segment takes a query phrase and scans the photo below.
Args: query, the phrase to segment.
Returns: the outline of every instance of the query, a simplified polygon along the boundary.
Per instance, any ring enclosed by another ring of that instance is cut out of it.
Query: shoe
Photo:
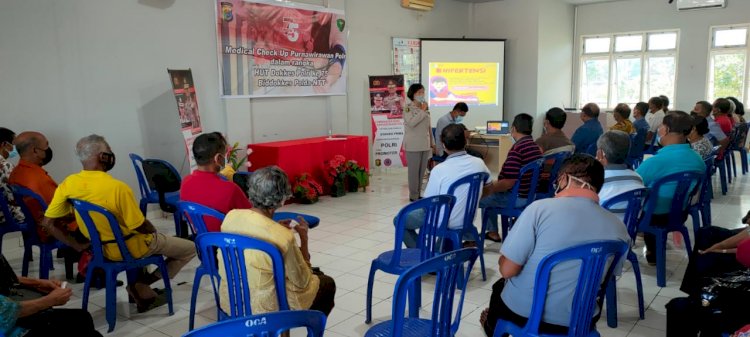
[[[649,266],[656,266],[656,258],[655,253],[654,253],[650,251],[646,251],[645,253],[645,257],[647,262]]]
[[[462,248],[475,248],[477,247],[477,243],[474,241],[466,241],[462,243]]]
[[[144,313],[156,308],[162,306],[167,303],[166,296],[165,294],[160,294],[153,298],[148,300],[144,300],[141,304],[136,303],[138,313]]]
[[[153,288],[151,289],[158,295],[166,294],[165,293],[165,289]],[[130,304],[136,303],[135,299],[128,292],[128,300]]]
[[[488,232],[484,234],[485,240],[489,240],[495,242],[500,243],[502,242],[502,238],[500,238],[499,234],[498,234],[495,232]],[[497,236],[497,238],[494,238],[488,234],[495,233]]]

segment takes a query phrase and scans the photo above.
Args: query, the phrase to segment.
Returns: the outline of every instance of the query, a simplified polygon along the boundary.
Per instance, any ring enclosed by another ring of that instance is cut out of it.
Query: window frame
[[[650,77],[648,71],[648,60],[652,57],[673,57],[675,62],[673,96],[677,95],[678,71],[679,63],[680,35],[681,33],[679,29],[663,29],[658,30],[627,32],[621,32],[602,34],[581,35],[578,50],[579,56],[578,69],[579,67],[576,89],[576,100],[581,104],[587,103],[582,101],[582,87],[584,71],[584,65],[587,60],[605,57],[609,59],[609,71],[607,95],[607,103],[605,109],[612,109],[616,104],[624,102],[617,102],[612,101],[618,87],[616,81],[615,70],[617,60],[623,58],[640,58],[641,70],[639,88],[639,96],[641,101],[646,101],[650,97],[646,97],[649,85],[647,81]],[[675,49],[655,50],[649,50],[649,36],[655,34],[663,34],[665,33],[675,33],[676,37],[675,45]],[[619,52],[615,51],[617,38],[624,36],[632,36],[637,35],[642,36],[640,50],[623,51]],[[585,53],[586,40],[593,38],[606,38],[610,38],[610,47],[608,52],[596,53]],[[675,97],[670,97],[671,101],[676,101]]]
[[[745,57],[744,71],[741,92],[742,97],[738,98],[743,104],[748,101],[748,96],[750,96],[750,81],[747,76],[750,76],[750,23],[743,24],[715,25],[709,27],[709,34],[707,62],[705,97],[712,102],[717,98],[712,95],[713,88],[712,84],[713,78],[713,72],[712,63],[715,55],[725,55],[737,53],[744,53]],[[716,32],[722,30],[733,30],[731,29],[744,28],[746,33],[745,45],[719,46],[714,45],[716,38]]]

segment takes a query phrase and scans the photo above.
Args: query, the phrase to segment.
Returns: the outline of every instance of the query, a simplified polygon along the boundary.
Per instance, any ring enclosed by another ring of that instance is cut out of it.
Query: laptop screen
[[[509,133],[509,123],[506,121],[487,121],[487,134],[505,134]]]

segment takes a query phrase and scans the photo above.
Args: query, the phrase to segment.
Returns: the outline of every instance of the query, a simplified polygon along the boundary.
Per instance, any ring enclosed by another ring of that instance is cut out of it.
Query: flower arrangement
[[[326,162],[326,179],[328,184],[331,185],[331,197],[339,197],[346,194],[345,180],[346,176],[346,158],[341,155],[335,155],[334,157]]]
[[[355,160],[347,160],[345,164],[346,168],[346,173],[349,178],[349,191],[356,192],[360,188],[365,189],[369,182],[369,173],[363,166],[359,166]]]
[[[323,192],[322,186],[316,181],[307,173],[304,173],[295,179],[295,184],[293,189],[293,193],[294,197],[300,201],[301,203],[310,204],[317,202],[319,197]]]

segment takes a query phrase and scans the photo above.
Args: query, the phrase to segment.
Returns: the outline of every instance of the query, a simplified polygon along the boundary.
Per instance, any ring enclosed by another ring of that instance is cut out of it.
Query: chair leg
[[[40,246],[39,277],[41,279],[49,279],[49,273],[51,266],[52,262],[51,251],[47,248],[43,246]]]
[[[32,254],[33,254],[31,245],[24,245],[24,252],[22,266],[22,271],[21,275],[26,278],[28,275],[29,264],[32,259]]]
[[[683,227],[679,229],[679,231],[683,236],[684,243],[686,251],[687,251],[688,257],[692,256],[692,248],[691,241],[689,235],[688,230],[685,226],[681,226]]]
[[[106,314],[106,319],[109,326],[108,333],[113,331],[116,323],[116,309],[117,311],[116,302],[116,272],[110,269],[106,271],[107,275],[106,276],[107,281],[105,286],[106,288],[106,304],[105,308]],[[87,282],[89,282],[88,277],[87,278]]]
[[[666,287],[666,247],[667,233],[664,231],[659,231],[655,233],[656,239],[656,249],[657,275],[657,285],[660,287]]]
[[[700,211],[696,208],[692,208],[690,212],[691,217],[693,225],[694,236],[697,236],[698,230],[702,227],[701,222],[701,218]]]
[[[740,149],[740,156],[742,171],[743,175],[745,175],[748,171],[748,160],[747,151],[744,147]]]
[[[419,309],[421,306],[421,278],[415,278],[413,281],[409,290],[408,300],[409,304],[409,318],[419,318]]]
[[[606,298],[605,300],[606,304],[607,316],[606,318],[608,327],[613,328],[617,328],[617,305],[616,282],[615,277],[613,274],[611,278],[608,282],[606,292]]]
[[[368,278],[367,290],[366,299],[366,318],[365,323],[367,324],[371,323],[372,310],[372,293],[375,273],[377,269],[375,267],[374,262],[371,266]]]
[[[719,169],[719,176],[722,194],[722,195],[726,195],[728,190],[727,176],[726,172],[726,168],[721,161],[717,165]]]
[[[638,300],[639,310],[639,315],[640,319],[644,319],[645,317],[644,299],[642,281],[638,259],[635,253],[629,250],[627,258],[631,263],[636,282]]]
[[[477,244],[478,252],[479,254],[480,264],[482,275],[482,280],[485,281],[487,280],[486,275],[484,256],[484,241],[480,235],[475,231],[473,231],[471,235],[475,235],[475,241]]]
[[[204,271],[202,266],[199,266],[196,270],[194,278],[193,288],[192,290],[189,315],[189,331],[193,331],[194,327],[195,312],[196,306],[196,302],[199,291],[200,283],[205,272]]]
[[[502,239],[503,241],[506,239],[508,231],[509,231],[510,223],[510,218],[507,216],[501,215],[501,223]]]
[[[82,309],[87,312],[87,307],[88,303],[90,288],[94,273],[93,273],[96,268],[92,263],[87,266],[86,277],[84,284],[82,303]]]
[[[701,210],[702,220],[702,226],[705,227],[710,227],[712,222],[711,219],[711,204],[710,202],[706,202],[702,211]]]
[[[169,313],[170,316],[174,314],[173,305],[172,291],[171,284],[167,268],[165,262],[163,262],[158,266],[161,272],[162,280],[164,284],[166,294]]]

